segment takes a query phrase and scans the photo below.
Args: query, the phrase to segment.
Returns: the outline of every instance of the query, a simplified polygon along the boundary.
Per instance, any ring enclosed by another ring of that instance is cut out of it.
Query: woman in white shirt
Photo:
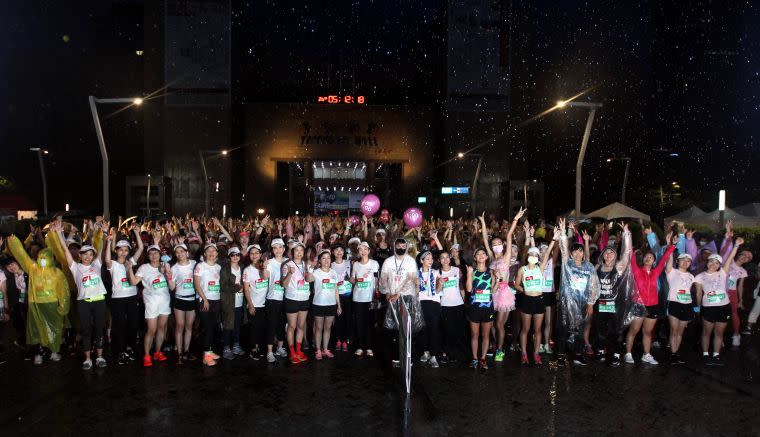
[[[287,330],[286,335],[290,351],[290,358],[292,365],[307,361],[307,356],[300,350],[305,331],[305,325],[309,309],[310,284],[314,279],[304,259],[305,248],[302,243],[298,242],[291,249],[291,260],[284,264],[282,270],[282,284],[285,288],[285,298],[283,304],[287,319]]]
[[[89,245],[82,246],[79,251],[80,262],[75,262],[66,243],[61,224],[57,222],[53,227],[61,243],[66,260],[77,287],[77,307],[80,320],[80,331],[85,359],[82,366],[84,370],[92,369],[91,348],[94,344],[97,355],[95,363],[97,367],[102,368],[108,366],[103,354],[103,334],[105,325],[106,305],[105,298],[107,293],[101,278],[101,263],[94,248]]]
[[[216,244],[210,243],[204,247],[204,261],[196,264],[194,275],[194,287],[200,298],[200,309],[201,327],[203,331],[202,346],[204,353],[203,364],[207,366],[215,366],[220,356],[214,353],[212,346],[221,306],[220,301],[220,276],[221,266],[217,264],[218,252]]]
[[[266,298],[269,286],[268,279],[265,278],[263,272],[263,265],[261,257],[262,250],[258,243],[248,246],[247,251],[251,263],[243,270],[243,283],[249,316],[250,330],[249,342],[252,348],[250,357],[255,360],[259,360],[266,346]]]
[[[181,240],[174,248],[174,252],[177,262],[171,267],[172,273],[169,283],[170,290],[174,292],[173,311],[175,322],[175,340],[178,356],[178,364],[182,364],[186,361],[193,361],[197,358],[188,351],[192,338],[193,325],[196,317],[197,295],[194,285],[194,272],[196,261],[188,258],[188,247]]]
[[[684,331],[689,322],[694,319],[694,311],[692,307],[696,306],[692,301],[692,295],[691,291],[695,278],[689,271],[692,264],[692,257],[687,253],[680,253],[677,259],[677,268],[673,269],[673,255],[668,258],[665,270],[669,288],[668,296],[667,309],[670,328],[670,334],[671,364],[685,364],[679,353]],[[674,236],[673,245],[677,242],[679,236]],[[665,238],[669,240],[670,236]]]
[[[335,357],[328,347],[333,323],[336,316],[342,313],[337,286],[339,280],[338,275],[331,267],[332,258],[329,250],[322,250],[317,257],[318,267],[312,274],[314,279],[314,295],[312,309],[314,320],[313,330],[315,341],[315,358],[320,361],[324,355],[329,358]]]
[[[444,364],[462,353],[463,349],[462,342],[465,322],[464,309],[464,291],[461,285],[461,273],[459,268],[451,265],[451,258],[448,252],[442,252],[439,256],[441,267],[438,280],[436,284],[441,295],[441,315],[444,337],[443,341],[444,345],[441,360]]]
[[[141,282],[143,286],[143,300],[145,307],[146,330],[144,338],[144,346],[143,367],[151,367],[153,359],[160,362],[166,361],[167,357],[161,350],[165,336],[168,317],[171,312],[168,281],[172,279],[171,268],[167,262],[161,262],[161,248],[154,244],[147,248],[149,262],[141,265],[135,273],[132,272],[132,266],[128,264],[128,272],[131,284],[136,285]],[[155,349],[151,358],[150,350],[155,337]]]
[[[352,299],[354,304],[352,310],[355,321],[355,336],[354,343],[356,347],[355,355],[359,357],[365,353],[369,357],[373,357],[372,342],[372,330],[374,323],[371,308],[372,302],[379,289],[379,265],[377,261],[369,258],[371,248],[367,242],[361,242],[358,247],[359,260],[352,265],[350,281],[353,285]]]
[[[739,247],[745,241],[739,236],[735,241],[735,245],[727,260],[724,262],[719,254],[709,255],[707,263],[707,270],[697,275],[695,279],[697,299],[702,305],[701,309],[703,325],[701,344],[703,355],[703,359],[707,365],[722,366],[723,362],[720,355],[723,344],[723,335],[728,322],[731,316],[731,308],[727,290],[727,284],[728,272]],[[709,356],[710,338],[712,334],[713,352],[712,358]]]
[[[118,357],[118,364],[123,365],[135,359],[126,351],[130,350],[133,354],[136,349],[135,341],[139,324],[139,310],[137,298],[137,287],[131,284],[128,277],[126,263],[135,266],[143,251],[143,243],[137,227],[133,227],[137,248],[133,256],[127,259],[131,246],[128,240],[122,239],[115,243],[115,234],[111,234],[107,240],[104,256],[105,264],[111,275],[112,281],[112,291],[109,306],[111,317],[111,351],[112,355]],[[112,261],[112,247],[116,255],[116,259]]]
[[[437,357],[440,353],[441,307],[441,294],[438,289],[437,284],[439,277],[438,271],[432,269],[433,261],[432,253],[428,251],[423,251],[420,256],[420,260],[421,266],[419,270],[419,298],[425,325],[422,341],[424,345],[424,352],[420,360],[423,363],[427,362],[432,368],[439,368]]]
[[[345,254],[345,250],[342,245],[337,244],[332,248],[334,259],[331,265],[338,275],[339,282],[338,285],[339,299],[342,305],[343,313],[336,318],[336,350],[348,351],[348,344],[351,337],[351,323],[352,317],[351,310],[351,301],[352,285],[349,280],[351,273],[351,264],[350,260],[344,258]]]

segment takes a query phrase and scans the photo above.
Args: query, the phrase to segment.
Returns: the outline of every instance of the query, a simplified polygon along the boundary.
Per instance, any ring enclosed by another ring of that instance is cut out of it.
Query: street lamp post
[[[29,148],[30,151],[37,153],[39,161],[43,191],[43,206],[44,214],[47,218],[48,212],[48,203],[47,188],[46,177],[43,158],[43,154],[48,154],[48,151],[37,147]]]
[[[624,178],[623,178],[621,198],[621,203],[625,204],[626,200],[626,191],[628,178],[631,159],[630,157],[622,157],[620,158],[608,158],[606,162],[610,162],[614,160],[620,160],[625,162]]]
[[[198,152],[202,171],[204,180],[204,215],[207,216],[209,215],[210,204],[209,181],[206,164],[206,156],[227,156],[229,151],[225,150],[217,151],[219,150],[199,149]]]
[[[581,205],[582,171],[586,150],[596,110],[604,106],[600,103],[568,101],[561,101],[557,103],[557,107],[561,108],[566,106],[575,107],[582,107],[590,109],[582,141],[576,166],[575,206],[575,211],[576,217],[580,217],[581,213]]]
[[[104,218],[108,219],[110,210],[109,199],[109,160],[98,112],[96,103],[111,104],[121,104],[125,103],[138,106],[143,103],[143,98],[116,98],[100,99],[91,95],[89,98],[89,103],[95,129],[100,148],[102,158],[103,200]]]
[[[456,155],[460,159],[464,158],[465,155],[476,157],[478,158],[475,174],[471,186],[471,210],[474,216],[475,214],[475,206],[477,190],[477,185],[479,177],[479,174],[481,170],[484,156],[483,154],[469,153],[466,154],[461,152]]]

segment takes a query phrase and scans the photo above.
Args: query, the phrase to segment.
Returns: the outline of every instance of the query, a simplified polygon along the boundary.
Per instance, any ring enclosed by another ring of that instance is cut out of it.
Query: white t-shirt
[[[269,276],[268,292],[265,299],[271,300],[282,301],[284,296],[285,291],[280,282],[282,269],[281,268],[282,264],[273,258],[268,261],[267,269]]]
[[[88,266],[80,263],[72,262],[70,266],[71,271],[78,290],[77,300],[91,299],[103,295],[107,293],[100,275],[102,265],[98,259],[94,259],[92,263]]]
[[[353,264],[353,275],[356,279],[356,281],[353,285],[353,301],[364,303],[372,302],[373,299],[377,281],[377,275],[379,275],[379,264],[374,259],[369,259],[365,265],[358,261]]]
[[[436,290],[439,277],[439,274],[437,270],[431,268],[428,272],[424,272],[420,269],[417,274],[420,275],[420,282],[419,301],[431,301],[440,303],[441,299],[441,294]]]
[[[168,283],[164,274],[160,270],[160,268],[153,267],[149,262],[140,266],[134,276],[140,277],[143,287],[143,295],[148,294],[152,296],[162,296],[169,297]]]
[[[235,308],[239,308],[242,307],[244,299],[243,290],[241,287],[241,291],[235,293]],[[231,268],[232,273],[235,278],[235,284],[238,284],[242,286],[241,279],[241,274],[242,272],[240,267],[236,268],[238,269]]]
[[[739,279],[748,277],[747,271],[743,267],[739,266],[733,262],[729,268],[728,281],[727,285],[727,289],[733,291],[737,290]]]
[[[251,300],[255,308],[261,308],[265,306],[266,299],[269,286],[269,281],[261,276],[259,270],[252,265],[250,265],[243,270],[243,281],[249,285],[249,291]]]
[[[668,300],[674,302],[685,304],[692,304],[691,288],[696,278],[689,272],[682,272],[678,269],[672,269],[670,273],[667,274],[667,277],[669,288]]]
[[[309,282],[306,281],[307,269],[306,263],[302,261],[298,265],[293,261],[291,260],[282,266],[283,274],[292,266],[294,270],[292,274],[285,290],[285,298],[295,301],[305,301],[309,299],[310,293],[310,287]]]
[[[314,281],[314,292],[313,304],[319,306],[328,306],[337,305],[336,297],[336,293],[338,281],[338,274],[331,268],[326,272],[319,268],[313,271]]]
[[[340,295],[350,295],[352,291],[352,284],[348,281],[344,279],[351,276],[351,264],[349,260],[345,259],[339,264],[335,262],[331,262],[331,268],[337,273],[338,277],[338,290]]]
[[[720,269],[719,271],[713,273],[703,272],[697,275],[694,282],[701,284],[703,289],[702,306],[705,307],[713,307],[727,305],[730,303],[726,290],[727,280],[727,276],[724,270]]]
[[[452,307],[462,305],[464,304],[460,290],[460,269],[455,266],[451,266],[449,271],[439,270],[439,281],[443,281],[443,287],[441,301],[441,305],[447,307]]]
[[[137,295],[137,287],[130,284],[125,265],[113,260],[111,263],[111,268],[109,269],[112,279],[112,298],[123,298]],[[133,266],[137,264],[130,258],[125,261],[133,264]]]
[[[183,266],[176,262],[172,267],[172,274],[175,285],[175,296],[176,298],[188,301],[194,301],[198,297],[194,287],[194,271],[196,264],[196,260],[187,260],[190,262]]]
[[[218,264],[210,265],[205,262],[200,262],[195,267],[194,276],[197,281],[199,281],[200,286],[208,300],[220,300],[220,276],[221,266]]]
[[[409,255],[404,255],[400,261],[393,255],[386,259],[382,265],[381,274],[381,293],[387,294],[415,295],[417,291],[414,281],[418,271],[416,261]]]

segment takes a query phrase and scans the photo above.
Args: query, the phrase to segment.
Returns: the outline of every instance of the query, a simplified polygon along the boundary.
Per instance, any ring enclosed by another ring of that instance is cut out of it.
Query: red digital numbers
[[[339,104],[365,104],[365,96],[356,96],[348,95],[344,96],[332,95],[328,95],[326,96],[318,96],[318,103]]]

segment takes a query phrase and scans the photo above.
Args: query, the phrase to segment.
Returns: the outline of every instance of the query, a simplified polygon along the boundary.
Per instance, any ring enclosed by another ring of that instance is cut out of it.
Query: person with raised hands
[[[694,308],[695,304],[692,299],[692,289],[695,279],[694,275],[690,272],[692,261],[691,255],[685,252],[680,252],[677,258],[677,268],[673,268],[673,256],[667,257],[665,271],[668,283],[668,318],[670,329],[670,348],[671,352],[670,363],[674,365],[686,363],[679,352],[683,338],[684,332],[689,322],[693,320],[695,316]],[[676,245],[681,238],[677,235],[667,234],[666,243]]]

